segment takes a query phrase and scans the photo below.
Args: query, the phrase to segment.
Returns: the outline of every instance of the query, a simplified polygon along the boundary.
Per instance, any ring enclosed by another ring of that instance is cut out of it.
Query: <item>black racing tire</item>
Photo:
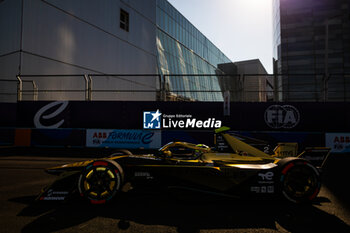
[[[122,186],[124,179],[124,175],[122,167],[116,162],[112,160],[106,159],[101,160],[97,160],[86,166],[80,175],[78,182],[78,188],[81,196],[86,199],[92,204],[103,204],[113,199],[120,190]]]
[[[281,164],[280,187],[281,192],[284,197],[288,200],[294,203],[308,203],[315,199],[320,191],[321,185],[320,175],[317,169],[311,163],[307,161],[302,159],[292,158],[287,158],[280,161],[279,164]]]
[[[113,153],[108,156],[109,158],[117,156],[129,155],[133,155],[132,152],[128,151],[130,150],[123,149],[120,149],[113,151]]]

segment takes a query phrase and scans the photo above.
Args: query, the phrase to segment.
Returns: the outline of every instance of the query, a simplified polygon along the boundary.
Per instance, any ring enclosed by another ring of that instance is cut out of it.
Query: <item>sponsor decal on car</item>
[[[266,193],[270,194],[274,193],[274,186],[270,185],[271,186],[252,186],[250,189],[251,192],[258,193]]]
[[[274,173],[270,171],[271,172],[262,173],[258,173],[258,176],[264,181],[269,181],[273,180],[274,174]]]
[[[265,173],[258,173],[259,181],[258,179],[258,184],[261,185],[261,184],[264,185],[269,185],[274,184],[274,173],[270,171],[269,171]]]
[[[147,179],[154,179],[153,175],[152,177],[151,174],[149,172],[137,171],[134,173],[135,178],[136,177],[143,177]]]
[[[46,194],[46,195],[41,197],[40,200],[46,200],[61,201],[65,200],[66,196],[70,193],[67,191],[54,191],[51,189],[49,189]]]
[[[257,185],[253,186],[250,187],[250,191],[254,193],[261,194],[272,194],[275,192],[274,179],[274,172],[270,171],[266,171],[268,172],[259,172],[258,174],[258,178]]]

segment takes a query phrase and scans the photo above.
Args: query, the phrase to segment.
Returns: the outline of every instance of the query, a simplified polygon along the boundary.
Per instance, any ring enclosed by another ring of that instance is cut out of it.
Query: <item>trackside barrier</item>
[[[212,130],[163,130],[155,131],[132,129],[40,129],[33,128],[29,129],[19,129],[13,128],[6,131],[0,130],[0,137],[11,130],[15,133],[12,134],[14,146],[54,147],[70,147],[83,148],[87,147],[94,148],[114,148],[137,149],[156,149],[169,142],[176,140],[184,141],[196,144],[202,143],[210,146],[214,146],[214,134]],[[256,132],[250,131],[230,131],[231,134],[240,136],[240,139],[251,145],[255,146],[261,150],[271,153],[277,144],[282,142],[294,142],[298,143],[299,152],[310,145],[315,146],[324,146],[325,137],[330,135],[319,132],[292,132],[288,133],[265,131]]]

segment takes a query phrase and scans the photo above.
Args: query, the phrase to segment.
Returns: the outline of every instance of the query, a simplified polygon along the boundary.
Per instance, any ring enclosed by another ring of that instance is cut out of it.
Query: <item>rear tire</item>
[[[123,168],[116,162],[112,160],[104,159],[106,160],[97,160],[90,164],[84,169],[79,178],[78,184],[78,188],[81,196],[87,199],[93,204],[103,204],[113,199],[120,190],[122,186],[124,178]]]
[[[295,203],[303,203],[310,202],[315,199],[318,194],[320,190],[321,185],[320,176],[318,170],[311,164],[308,161],[300,159],[286,159],[285,161],[281,160],[282,163],[285,163],[282,167],[280,179],[280,185],[281,191],[284,197],[288,200]]]

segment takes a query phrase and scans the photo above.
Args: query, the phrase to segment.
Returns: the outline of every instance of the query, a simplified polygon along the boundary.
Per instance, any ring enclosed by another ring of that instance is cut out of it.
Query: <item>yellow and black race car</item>
[[[228,128],[224,127],[216,130],[216,136],[222,138],[229,147],[230,152],[221,152],[204,145],[199,145],[183,142],[172,142],[165,145],[155,154],[134,155],[127,151],[116,153],[107,158],[74,163],[47,169],[46,171],[51,174],[60,175],[54,183],[43,189],[37,200],[64,200],[75,193],[94,204],[104,203],[118,197],[118,193],[126,190],[150,187],[155,190],[159,187],[188,189],[188,190],[235,197],[249,197],[276,198],[281,196],[295,203],[309,202],[317,196],[321,186],[319,168],[323,166],[329,154],[329,148],[310,148],[298,155],[282,158],[283,154],[291,155],[291,153],[283,153],[290,144],[280,144],[273,155],[267,154],[247,144],[227,133]],[[315,159],[319,166],[315,166],[310,160]]]

